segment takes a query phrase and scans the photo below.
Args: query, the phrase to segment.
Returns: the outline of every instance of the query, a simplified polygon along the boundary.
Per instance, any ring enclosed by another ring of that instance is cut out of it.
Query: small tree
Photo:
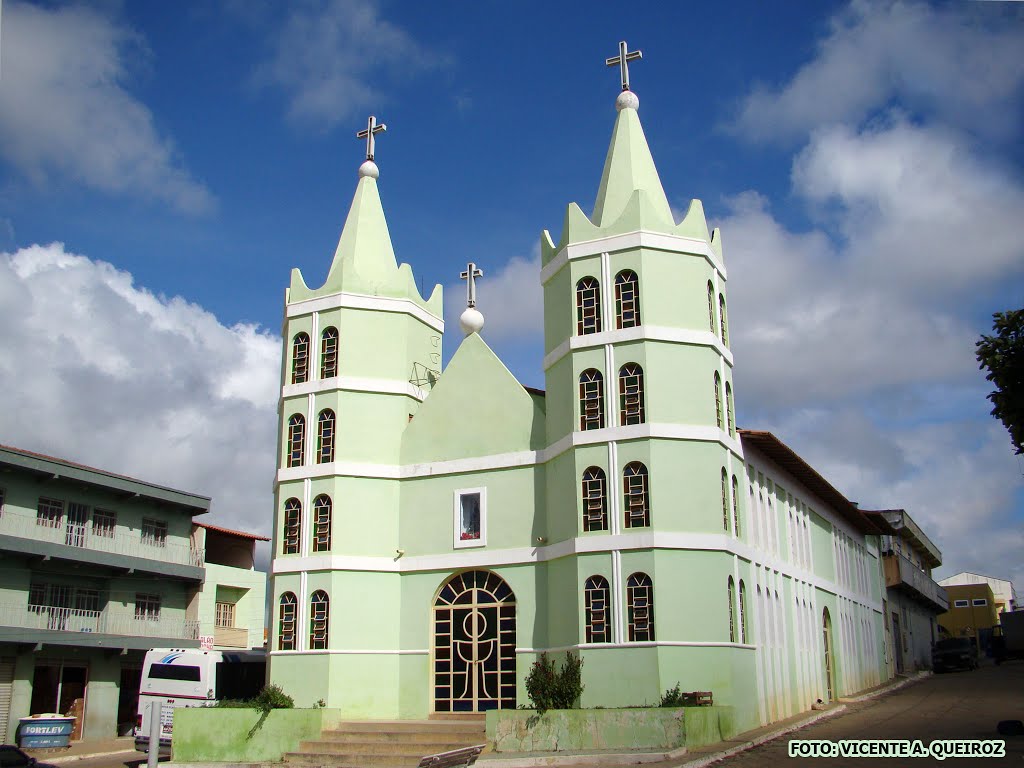
[[[556,663],[544,653],[534,663],[526,680],[526,690],[531,702],[540,715],[550,709],[569,709],[574,707],[579,700],[584,689],[581,672],[583,661],[567,652],[565,661],[560,671],[556,669]]]
[[[1002,421],[1009,432],[1016,454],[1024,453],[1024,309],[994,313],[993,326],[995,332],[993,336],[983,335],[976,345],[976,357],[980,364],[978,368],[989,370],[986,379],[995,385],[995,390],[988,395],[993,404],[991,414]]]

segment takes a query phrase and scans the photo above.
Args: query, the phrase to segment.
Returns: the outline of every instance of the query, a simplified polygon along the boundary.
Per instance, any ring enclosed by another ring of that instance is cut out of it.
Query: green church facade
[[[441,374],[442,287],[422,298],[407,264],[398,266],[383,215],[371,145],[325,286],[310,290],[296,269],[287,293],[275,504],[270,676],[304,707],[321,701],[353,718],[422,718],[436,712],[480,711],[528,704],[524,681],[538,654],[571,652],[584,658],[584,708],[655,704],[666,689],[713,691],[715,703],[733,706],[737,731],[779,719],[880,683],[887,674],[877,528],[774,435],[737,430],[728,332],[727,275],[719,232],[709,232],[699,200],[676,224],[641,126],[635,94],[623,90],[593,216],[570,204],[559,243],[543,232],[540,275],[544,298],[544,392],[523,387],[486,345],[473,295],[474,264],[467,269],[470,305],[461,322],[465,336]]]

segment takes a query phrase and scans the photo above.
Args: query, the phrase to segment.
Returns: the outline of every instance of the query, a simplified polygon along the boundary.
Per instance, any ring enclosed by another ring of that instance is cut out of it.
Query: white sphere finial
[[[463,333],[467,336],[473,333],[479,333],[482,329],[484,325],[484,316],[477,309],[470,307],[465,310],[460,317],[459,323]]]
[[[367,177],[375,179],[379,178],[379,167],[371,160],[367,160],[359,167],[358,174],[360,178]]]
[[[616,110],[620,111],[627,108],[635,110],[638,110],[639,104],[639,100],[636,94],[629,90],[622,90],[616,99],[615,106]]]

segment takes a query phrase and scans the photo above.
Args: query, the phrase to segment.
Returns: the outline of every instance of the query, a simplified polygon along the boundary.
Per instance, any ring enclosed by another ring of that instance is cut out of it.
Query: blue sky
[[[542,228],[558,236],[569,201],[591,210],[614,117],[617,70],[603,66],[622,38],[645,53],[630,69],[643,123],[670,202],[680,212],[698,196],[726,246],[739,424],[774,431],[849,496],[867,507],[906,507],[945,552],[944,574],[969,569],[1024,581],[1024,469],[1001,426],[988,416],[987,385],[973,360],[973,341],[990,327],[990,313],[1024,303],[1024,141],[1024,10],[1019,3],[738,3],[674,4],[408,3],[347,0],[283,3],[28,3],[5,0],[0,41],[0,321],[8,354],[0,362],[0,386],[10,397],[0,419],[0,441],[213,495],[215,515],[224,523],[269,533],[283,290],[294,265],[312,286],[324,279],[351,197],[364,147],[354,136],[371,112],[389,127],[378,143],[379,184],[396,251],[426,287],[446,286],[446,358],[458,346],[459,272],[470,259],[484,267],[479,304],[489,321],[483,335],[525,385],[542,386],[537,253]]]

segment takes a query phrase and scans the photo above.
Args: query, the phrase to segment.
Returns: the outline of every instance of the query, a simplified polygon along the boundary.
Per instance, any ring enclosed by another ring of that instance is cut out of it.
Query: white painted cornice
[[[347,293],[339,293],[333,295],[308,299],[289,303],[286,308],[286,317],[290,319],[337,308],[350,308],[402,313],[412,316],[441,333],[445,330],[443,320],[433,315],[409,299],[379,296],[370,296]]]
[[[658,341],[712,347],[725,360],[730,367],[734,365],[733,353],[721,343],[721,339],[709,330],[698,330],[646,325],[641,325],[627,329],[608,330],[597,333],[569,337],[543,357],[543,367],[545,371],[571,351],[601,347],[608,344],[642,341]]]

